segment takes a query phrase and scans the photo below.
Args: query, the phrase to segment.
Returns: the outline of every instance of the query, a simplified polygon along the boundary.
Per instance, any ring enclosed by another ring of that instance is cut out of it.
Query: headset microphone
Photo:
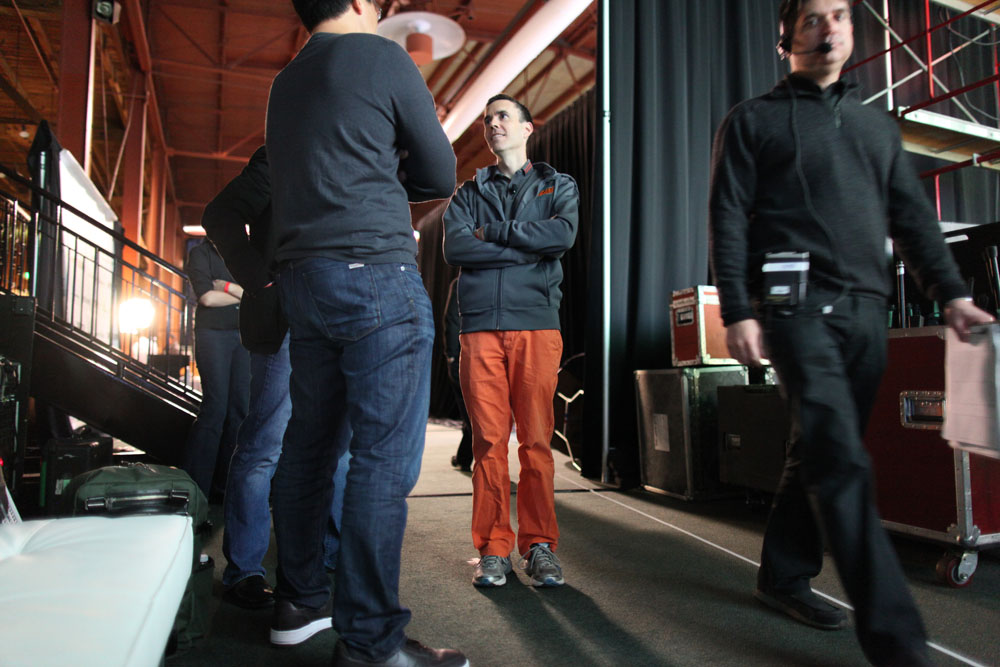
[[[830,53],[833,49],[833,45],[827,42],[822,42],[815,48],[810,50],[798,52],[792,52],[792,55],[805,55],[813,53],[817,53],[824,54]]]

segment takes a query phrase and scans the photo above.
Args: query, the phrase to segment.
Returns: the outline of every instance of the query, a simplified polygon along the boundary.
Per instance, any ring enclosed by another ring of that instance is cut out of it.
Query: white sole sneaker
[[[313,621],[299,628],[288,630],[277,630],[273,628],[270,631],[270,643],[279,646],[291,646],[300,644],[323,630],[328,629],[332,627],[332,617],[325,617]]]

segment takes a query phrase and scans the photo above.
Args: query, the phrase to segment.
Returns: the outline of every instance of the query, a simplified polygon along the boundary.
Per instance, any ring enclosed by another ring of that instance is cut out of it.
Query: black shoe
[[[274,602],[273,590],[263,576],[256,575],[242,579],[224,592],[222,600],[245,609],[260,609],[272,606]]]
[[[319,609],[297,606],[288,600],[278,599],[275,603],[274,613],[270,633],[270,643],[281,646],[290,646],[300,644],[319,632],[332,627],[332,599],[328,599],[326,603]]]
[[[930,658],[926,649],[922,647],[917,649],[905,650],[895,655],[888,661],[883,663],[879,662],[880,667],[934,667],[934,663]]]
[[[458,468],[463,472],[471,472],[471,463],[464,463],[460,462],[457,456],[451,456],[451,466]]]
[[[793,593],[767,592],[759,588],[754,593],[755,598],[771,608],[784,613],[796,620],[812,627],[827,630],[836,630],[845,627],[847,623],[847,615],[843,610],[828,603],[818,596],[810,589]]]
[[[469,663],[465,656],[459,651],[451,649],[434,649],[426,647],[414,640],[407,639],[403,646],[387,659],[380,662],[371,662],[351,656],[344,642],[338,641],[335,648],[333,662],[333,667],[359,667],[363,666],[404,667],[468,667]]]

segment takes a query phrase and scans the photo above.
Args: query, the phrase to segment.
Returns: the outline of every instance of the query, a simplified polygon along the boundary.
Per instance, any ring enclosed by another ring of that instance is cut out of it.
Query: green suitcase
[[[211,558],[202,553],[203,541],[212,528],[208,518],[208,502],[203,492],[185,471],[171,466],[143,463],[118,466],[107,466],[83,473],[73,478],[63,493],[63,514],[76,516],[87,515],[129,516],[139,514],[181,514],[191,516],[194,530],[194,545],[192,574],[180,605],[167,651],[168,655],[186,650],[207,634],[209,625],[207,610],[211,592],[214,564]]]

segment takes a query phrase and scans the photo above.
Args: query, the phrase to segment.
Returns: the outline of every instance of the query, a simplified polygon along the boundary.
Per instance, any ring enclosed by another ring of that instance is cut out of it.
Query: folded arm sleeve
[[[575,240],[579,221],[579,193],[575,181],[567,175],[559,174],[552,194],[543,196],[552,196],[551,217],[539,220],[506,220],[483,225],[484,240],[541,256],[558,259],[572,246]]]
[[[234,278],[245,290],[253,292],[261,288],[270,281],[265,258],[250,242],[245,229],[248,225],[252,228],[262,223],[262,217],[266,215],[271,199],[267,160],[265,150],[262,146],[254,153],[246,167],[207,205],[202,218],[202,224],[209,239],[214,243]]]
[[[211,272],[210,263],[206,248],[199,245],[192,248],[184,268],[188,278],[191,284],[196,297],[200,300],[204,294],[213,290],[213,279]]]
[[[479,239],[474,236],[474,231],[477,225],[473,215],[470,203],[477,195],[474,191],[474,186],[470,183],[463,186],[456,192],[444,214],[444,234],[443,245],[445,261],[451,265],[477,269],[501,268],[514,265],[535,263],[540,260],[540,256]]]
[[[748,261],[748,227],[755,194],[757,176],[754,155],[748,142],[749,132],[741,121],[742,117],[735,109],[725,120],[718,130],[713,148],[711,186],[709,206],[710,257],[714,276],[719,293],[723,320],[728,325],[754,316],[747,289]]]
[[[407,153],[400,163],[400,171],[405,175],[402,183],[410,200],[415,202],[447,198],[454,191],[456,182],[456,160],[454,152],[437,116],[433,100],[425,82],[412,60],[400,46],[393,44],[386,49],[387,65],[383,71],[393,72],[391,98],[394,110],[399,148]]]
[[[936,223],[937,217],[921,185],[911,162],[904,153],[900,144],[894,161],[890,178],[889,206],[890,232],[896,250],[913,273],[920,288],[929,298],[945,303],[953,299],[968,296],[969,292],[945,243],[939,227]]]

